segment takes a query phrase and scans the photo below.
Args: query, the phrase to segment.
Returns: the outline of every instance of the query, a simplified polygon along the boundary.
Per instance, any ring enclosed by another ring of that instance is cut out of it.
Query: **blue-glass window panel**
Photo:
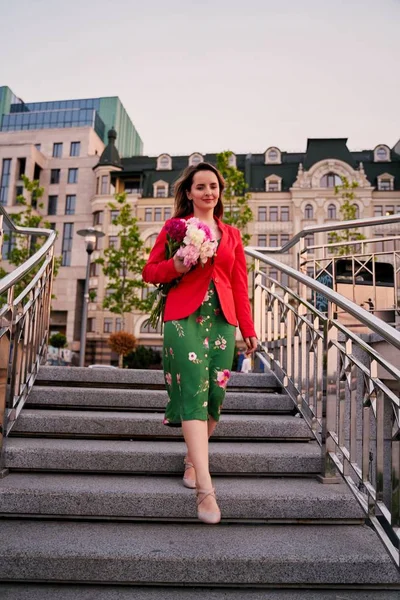
[[[76,168],[70,168],[68,171],[68,182],[69,184],[73,184],[78,182],[78,169]]]

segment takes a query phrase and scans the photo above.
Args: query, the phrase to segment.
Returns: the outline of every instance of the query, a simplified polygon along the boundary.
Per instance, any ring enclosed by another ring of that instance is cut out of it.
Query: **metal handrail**
[[[380,335],[388,342],[400,350],[400,333],[392,327],[379,319],[372,314],[345,297],[310,277],[293,268],[278,261],[273,258],[261,253],[253,247],[246,247],[245,251],[247,255],[259,260],[269,265],[274,267],[300,283],[324,296],[334,304],[350,314],[371,329]]]
[[[280,247],[251,247],[273,254],[278,254],[286,252],[293,247],[302,239],[310,234],[326,232],[331,232],[341,230],[380,225],[400,223],[400,214],[381,217],[358,219],[314,226],[308,226],[293,236],[287,243]],[[359,244],[362,241],[358,241]]]
[[[28,228],[16,226],[2,205],[0,205],[0,213],[10,232],[21,235],[44,236],[48,238],[40,249],[21,265],[13,270],[14,271],[0,280],[0,296],[11,287],[16,284],[35,266],[45,257],[48,251],[54,244],[56,237],[56,231],[51,229],[39,228]]]

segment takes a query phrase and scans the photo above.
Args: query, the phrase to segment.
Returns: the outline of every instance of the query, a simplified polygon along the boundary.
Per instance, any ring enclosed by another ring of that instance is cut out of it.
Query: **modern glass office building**
[[[143,151],[143,143],[130,118],[118,97],[111,97],[26,103],[19,99],[7,86],[1,86],[0,91],[0,131],[7,132],[12,131],[90,126],[94,128],[99,137],[107,144],[107,131],[113,127],[118,131],[117,145],[120,157],[129,157],[135,155],[141,155]]]

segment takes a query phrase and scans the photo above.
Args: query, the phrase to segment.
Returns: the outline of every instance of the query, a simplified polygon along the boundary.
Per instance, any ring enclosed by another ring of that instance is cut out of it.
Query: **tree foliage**
[[[356,195],[354,190],[358,187],[358,183],[354,181],[351,184],[346,177],[341,176],[342,184],[335,187],[335,195],[340,198],[341,202],[339,211],[342,221],[347,221],[354,220],[358,217],[356,216],[357,208],[354,202]],[[358,228],[353,228],[330,233],[328,237],[329,244],[362,240],[366,237],[358,231]],[[339,255],[346,255],[351,254],[354,250],[354,245],[345,245],[337,247],[331,247],[331,253]]]
[[[50,229],[50,223],[45,219],[42,213],[44,206],[41,200],[44,192],[44,188],[40,186],[39,180],[30,180],[26,175],[21,176],[24,186],[24,193],[17,196],[16,200],[16,204],[23,208],[17,212],[13,213],[9,215],[14,224],[20,227],[31,228],[45,228]],[[44,236],[39,236],[35,237],[22,234],[12,234],[14,243],[7,257],[10,264],[17,267],[26,262],[31,256],[37,252],[47,238]],[[27,286],[34,277],[42,265],[39,264],[28,272],[16,286],[15,296],[18,296]],[[56,257],[54,263],[54,278],[57,274],[61,263],[61,257]],[[0,266],[0,278],[4,277],[8,272]],[[4,241],[10,241],[10,233],[4,234]]]
[[[137,342],[136,338],[131,334],[124,331],[119,331],[111,334],[108,340],[108,344],[113,351],[119,355],[119,367],[122,368],[123,364],[123,357],[127,355],[135,349]]]
[[[103,308],[122,316],[122,330],[125,326],[124,314],[134,311],[149,312],[149,301],[141,298],[141,290],[148,286],[143,281],[141,275],[145,263],[144,254],[144,243],[140,236],[140,231],[137,225],[137,219],[133,216],[131,207],[127,200],[126,193],[115,194],[116,203],[112,202],[108,203],[110,209],[119,211],[119,215],[112,220],[112,224],[118,227],[117,237],[118,241],[115,247],[109,247],[104,250],[104,256],[99,258],[94,261],[102,266],[104,275],[109,279],[106,289],[109,292],[103,301]]]
[[[246,225],[253,220],[253,214],[251,209],[248,204],[252,195],[247,190],[247,185],[245,181],[244,173],[235,166],[229,165],[230,157],[234,154],[230,151],[225,151],[217,154],[217,168],[222,174],[226,183],[226,187],[224,193],[224,205],[225,211],[223,221],[238,228],[241,232],[242,240],[245,247],[250,241],[251,235],[246,232]]]

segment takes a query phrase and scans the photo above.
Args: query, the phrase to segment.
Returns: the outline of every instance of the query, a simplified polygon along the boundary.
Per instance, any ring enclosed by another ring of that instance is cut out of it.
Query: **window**
[[[304,213],[305,219],[313,219],[314,215],[314,210],[312,205],[311,204],[307,204],[305,207]]]
[[[258,235],[258,241],[257,243],[259,247],[266,247],[267,245],[267,236],[264,234],[260,235]]]
[[[155,197],[159,198],[163,198],[167,197],[167,188],[164,186],[156,186],[155,191],[156,189]]]
[[[282,207],[281,208],[281,221],[286,222],[290,221],[289,220],[289,207],[284,206]]]
[[[55,158],[61,158],[62,156],[63,143],[54,143],[53,146],[53,152],[52,156]]]
[[[314,267],[312,266],[307,266],[306,271],[307,276],[311,278],[314,278]]]
[[[17,185],[16,188],[16,197],[21,196],[23,196],[24,188],[25,187],[21,185]]]
[[[393,214],[395,214],[394,210],[394,206],[392,205],[386,205],[385,208],[385,216],[395,215]]]
[[[280,243],[281,241],[281,246],[283,246],[288,243],[290,238],[289,234],[281,234]]]
[[[359,219],[360,217],[360,210],[358,204],[353,203],[355,204],[351,205],[354,207],[355,211],[355,219]]]
[[[111,223],[116,219],[119,217],[120,211],[118,210],[111,210],[110,213],[110,221]]]
[[[105,318],[104,321],[104,325],[103,332],[106,333],[112,333],[113,318]]]
[[[158,234],[152,234],[152,235],[148,237],[145,241],[145,247],[146,249],[150,249],[153,247],[158,236]]]
[[[164,219],[165,221],[171,218],[171,213],[172,215],[171,209],[170,207],[166,207],[165,209],[164,207]]]
[[[307,248],[311,246],[314,246],[314,234],[308,234],[304,239],[305,243],[305,247]]]
[[[394,176],[386,173],[379,176],[378,177],[378,190],[381,191],[393,191],[394,189]]]
[[[105,291],[105,297],[108,298],[114,294],[115,294],[115,289],[113,288],[107,288]]]
[[[102,250],[104,246],[104,236],[100,237],[96,237],[95,250]]]
[[[9,259],[9,255],[12,250],[16,247],[16,237],[11,234],[13,233],[5,233],[4,236],[4,242],[1,249],[1,255],[2,259],[7,260]]]
[[[152,209],[150,208],[146,208],[145,211],[145,221],[150,222],[148,221],[152,221]]]
[[[60,169],[51,169],[50,178],[50,184],[59,184],[60,182]]]
[[[265,164],[270,164],[268,163],[275,164],[279,164],[281,161],[281,153],[278,148],[274,147],[268,148],[265,154]]]
[[[98,292],[97,288],[90,288],[89,291],[89,301],[91,302],[95,302],[97,299],[97,292]]]
[[[164,155],[159,156],[157,162],[157,169],[162,170],[166,169],[170,169],[172,168],[172,164],[171,157],[168,155],[164,154]]]
[[[19,180],[22,179],[22,175],[26,174],[25,173],[26,165],[26,158],[19,158],[18,161],[18,169],[17,171]]]
[[[35,143],[35,148],[39,151],[41,151],[41,145],[42,144],[38,143],[36,145]]]
[[[94,333],[96,330],[96,320],[94,317],[90,317],[87,321],[87,332]]]
[[[382,204],[380,207],[379,205],[374,207],[374,217],[379,217],[383,216],[383,208]]]
[[[384,161],[390,161],[390,151],[388,147],[384,145],[380,145],[375,148],[374,154],[374,158],[375,162]]]
[[[326,174],[321,178],[320,183],[320,187],[331,188],[342,185],[342,182],[341,177],[336,174],[332,172],[329,172],[331,173]]]
[[[282,272],[281,275],[281,284],[286,287],[290,286],[289,285],[289,276],[287,274]]]
[[[122,330],[122,318],[118,317],[115,320],[115,332],[118,332]]]
[[[100,265],[94,262],[91,262],[90,265],[90,277],[95,277],[99,275],[100,269]]]
[[[278,273],[276,269],[270,268],[269,273],[270,278],[274,279],[274,280],[278,281]]]
[[[65,214],[67,215],[71,215],[75,214],[76,199],[76,195],[67,195],[66,197]]]
[[[109,236],[109,248],[114,248],[115,250],[118,246],[118,236]]]
[[[336,219],[337,217],[336,207],[334,204],[330,204],[328,207],[327,213],[328,215],[328,219]]]
[[[76,157],[80,156],[80,142],[71,142],[70,149],[70,156],[72,157]]]
[[[161,334],[161,327],[162,325],[160,321],[159,323],[156,329],[155,329],[148,323],[147,325],[143,324],[141,325],[140,329],[140,333],[149,334],[154,333]],[[147,321],[143,322],[146,323],[146,322]]]
[[[78,182],[78,169],[76,168],[72,168],[68,169],[68,183],[70,184],[74,184]]]
[[[259,207],[258,210],[258,220],[263,222],[267,221],[267,208],[265,207]]]
[[[48,200],[48,215],[56,215],[57,213],[57,208],[58,196],[56,195],[49,195]]]
[[[271,222],[277,222],[278,220],[278,207],[270,207],[269,212],[269,218]]]
[[[73,223],[64,223],[63,233],[62,248],[62,266],[71,266],[71,256],[73,236]]]
[[[102,211],[97,211],[93,213],[93,225],[102,225],[103,223],[104,216],[104,212]]]
[[[203,162],[203,156],[200,154],[197,153],[192,155],[189,158],[189,165],[192,166],[196,166],[202,162]]]
[[[3,159],[2,166],[2,171],[0,185],[0,204],[7,205],[8,193],[10,175],[11,167],[11,159]]]
[[[278,235],[276,234],[270,234],[269,239],[269,246],[274,248],[278,247]]]
[[[140,187],[140,180],[126,180],[124,184],[124,191],[128,194],[139,194],[141,190]]]
[[[162,219],[162,208],[158,207],[157,206],[154,210],[154,221],[161,221]]]
[[[269,192],[277,192],[281,191],[280,188],[280,180],[276,179],[270,179],[266,181],[266,191]]]

